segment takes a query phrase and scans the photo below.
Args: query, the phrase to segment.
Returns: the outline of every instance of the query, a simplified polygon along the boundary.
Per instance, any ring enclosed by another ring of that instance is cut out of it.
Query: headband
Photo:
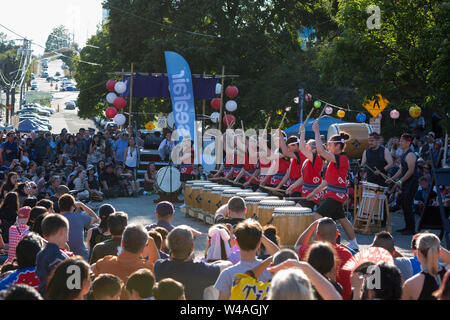
[[[299,144],[300,140],[297,138],[298,139],[288,144],[289,145],[294,145]]]
[[[344,145],[346,140],[344,139],[339,140],[341,141],[337,140],[329,140],[328,143],[332,142],[333,143],[344,143]]]
[[[413,140],[409,138],[402,137],[400,138],[410,143],[412,143]]]

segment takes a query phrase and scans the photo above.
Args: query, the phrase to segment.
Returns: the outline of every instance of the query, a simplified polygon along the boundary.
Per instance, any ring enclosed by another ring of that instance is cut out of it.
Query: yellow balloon
[[[282,114],[282,110],[280,109],[279,109],[276,111],[277,115],[281,115]]]
[[[340,109],[337,113],[337,115],[339,118],[343,118],[345,115],[345,111],[341,110]]]
[[[421,108],[419,106],[415,105],[416,106],[410,107],[409,112],[411,116],[411,117],[416,118],[418,118],[421,114]]]

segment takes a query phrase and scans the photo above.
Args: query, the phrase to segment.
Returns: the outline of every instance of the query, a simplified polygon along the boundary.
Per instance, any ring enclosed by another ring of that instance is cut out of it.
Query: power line
[[[78,62],[87,64],[92,65],[103,66],[100,64],[94,63],[81,60],[78,60],[72,57],[68,56],[65,55],[52,50],[48,51],[52,53],[58,54],[67,58],[78,61]],[[2,24],[0,24],[0,26],[18,36],[23,39],[28,40],[28,39],[25,37],[15,32]],[[45,47],[38,43],[32,40],[29,40],[36,45],[46,50],[47,50],[46,47]]]
[[[191,31],[185,30],[181,28],[165,24],[137,15],[133,13],[114,6],[108,5],[109,8],[117,10],[134,17],[153,24],[156,24],[163,27],[171,29],[189,34],[206,37],[215,38],[222,38],[224,37],[214,35],[210,35]]]

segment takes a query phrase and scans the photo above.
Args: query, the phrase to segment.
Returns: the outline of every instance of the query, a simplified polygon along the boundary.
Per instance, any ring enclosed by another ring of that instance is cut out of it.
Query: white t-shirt
[[[215,288],[229,296],[231,295],[231,292],[233,281],[235,274],[241,273],[245,273],[247,271],[252,269],[263,261],[257,259],[253,262],[241,261],[235,265],[228,268],[222,271],[219,276],[213,288]],[[265,282],[269,282],[272,278],[272,274],[265,269],[262,274],[259,276],[258,280]]]

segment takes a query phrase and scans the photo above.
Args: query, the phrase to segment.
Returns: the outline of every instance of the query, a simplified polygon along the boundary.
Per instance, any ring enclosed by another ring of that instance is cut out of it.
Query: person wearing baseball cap
[[[173,205],[171,202],[167,201],[162,201],[157,204],[155,212],[155,215],[157,219],[157,223],[150,225],[146,226],[146,229],[149,231],[154,228],[159,226],[165,228],[169,233],[174,227],[171,223],[172,220],[174,215],[175,210]]]
[[[25,235],[29,233],[29,227],[27,224],[30,216],[31,208],[26,205],[18,210],[16,223],[9,228],[9,241],[8,258],[5,263],[12,263],[16,256],[16,249],[17,245]]]

